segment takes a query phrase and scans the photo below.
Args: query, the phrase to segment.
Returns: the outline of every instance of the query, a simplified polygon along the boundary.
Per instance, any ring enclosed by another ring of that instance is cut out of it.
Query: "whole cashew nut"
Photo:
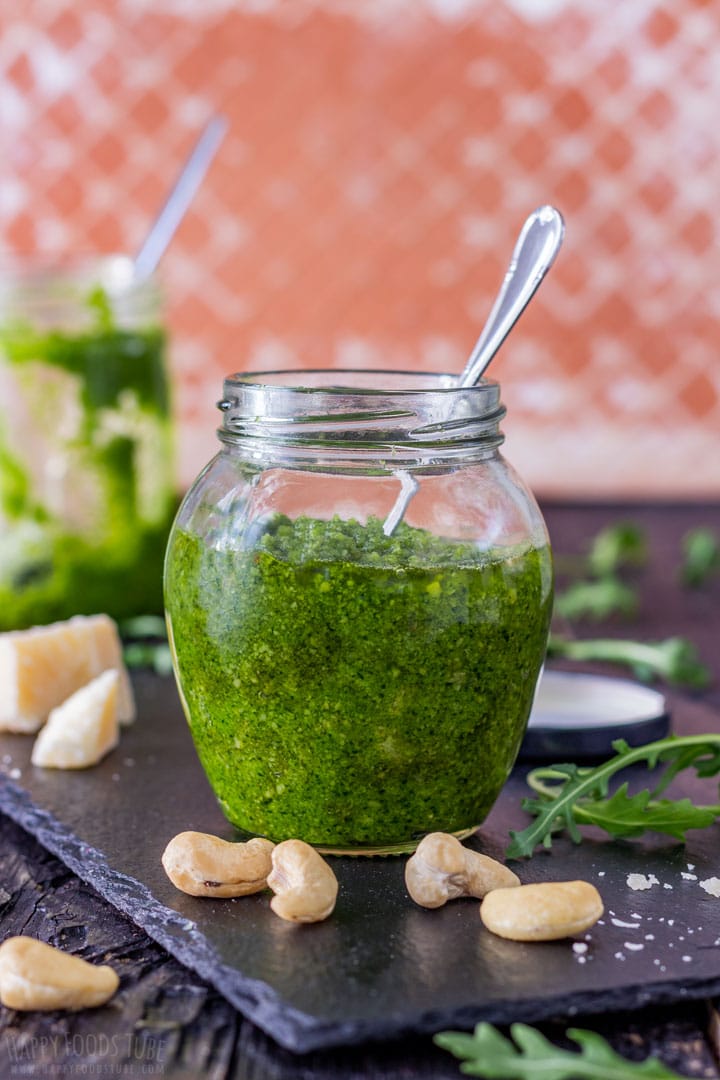
[[[327,918],[334,909],[338,890],[338,882],[331,868],[315,849],[301,840],[290,839],[279,843],[272,852],[272,871],[267,880],[267,884],[275,894],[271,901],[272,910],[283,919],[294,922],[316,922]]]
[[[169,878],[176,887],[189,895],[220,898],[237,897],[259,892],[266,887],[267,879],[272,867],[271,856],[274,845],[266,839],[254,838],[245,843],[229,842],[209,834],[189,831],[178,834],[168,844],[162,856],[162,864]]]
[[[105,965],[95,965],[47,944],[26,936],[15,936],[5,940],[0,947],[0,1001],[7,1007],[22,1011],[63,1009],[72,1011],[103,1005],[113,996],[119,984],[119,978],[113,969]]]
[[[421,906],[428,908],[439,908],[449,900],[461,897],[475,897],[481,899],[494,889],[520,886],[519,878],[503,864],[485,855],[463,846],[456,837],[445,833],[431,833],[424,837],[406,864],[405,873],[406,886],[412,899]]]
[[[498,889],[484,899],[480,907],[480,916],[487,929],[498,936],[517,941],[550,941],[572,936],[588,929],[596,923],[603,913],[603,902],[596,888],[590,883],[580,880],[557,882],[545,882],[525,885],[515,889]]]

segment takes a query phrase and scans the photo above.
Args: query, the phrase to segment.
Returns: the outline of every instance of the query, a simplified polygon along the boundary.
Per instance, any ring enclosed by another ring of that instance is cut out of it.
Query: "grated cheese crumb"
[[[644,891],[649,889],[654,885],[659,884],[658,878],[653,874],[645,875],[638,873],[632,873],[627,876],[626,882],[629,888],[635,891]]]
[[[699,882],[700,887],[707,893],[712,896],[720,898],[720,878],[716,877],[712,877]]]

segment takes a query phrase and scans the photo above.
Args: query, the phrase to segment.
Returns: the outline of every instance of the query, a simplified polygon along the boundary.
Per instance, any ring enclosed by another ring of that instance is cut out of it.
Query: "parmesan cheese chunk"
[[[135,706],[129,677],[122,658],[122,649],[116,625],[106,614],[77,616],[69,620],[27,630],[0,634],[0,731],[35,732],[41,727],[51,710],[63,703],[72,694],[107,669],[116,669],[118,676],[118,718],[121,723],[130,723],[135,717]]]
[[[52,710],[45,726],[39,734],[33,747],[31,762],[37,766],[71,769],[88,767],[97,763],[118,743],[118,674],[116,670],[108,670],[77,691],[60,706]]]
[[[699,882],[700,887],[708,894],[717,898],[720,898],[720,879],[717,877],[711,877]]]

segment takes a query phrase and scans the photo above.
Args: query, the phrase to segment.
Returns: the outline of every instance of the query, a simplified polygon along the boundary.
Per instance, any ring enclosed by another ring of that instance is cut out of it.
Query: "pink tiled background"
[[[718,208],[720,197],[720,4],[705,0],[331,0],[0,0],[0,244],[15,252],[135,251],[200,126],[216,110],[230,118],[230,132],[164,263],[178,412],[180,480],[185,485],[214,450],[215,403],[226,371],[269,367],[360,366],[459,370],[487,314],[521,223],[534,205],[553,201],[565,214],[568,238],[554,270],[493,366],[509,409],[507,455],[541,494],[577,496],[720,497],[720,263]]]

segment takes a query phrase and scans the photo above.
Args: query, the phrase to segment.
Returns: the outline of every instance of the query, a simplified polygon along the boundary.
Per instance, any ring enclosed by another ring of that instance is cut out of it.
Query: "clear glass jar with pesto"
[[[118,618],[162,608],[162,560],[175,507],[169,398],[159,292],[155,280],[137,281],[130,258],[113,256],[58,267],[33,263],[0,266],[0,630],[16,629],[85,613],[104,611]]]
[[[494,381],[459,390],[451,377],[370,371],[308,371],[234,375],[225,381],[220,451],[190,489],[175,521],[166,557],[165,599],[177,681],[199,757],[225,814],[238,829],[277,841],[295,836],[330,852],[388,853],[412,850],[424,833],[437,830],[466,836],[484,820],[513,765],[526,725],[546,645],[552,594],[552,565],[546,530],[535,500],[499,452],[503,407]],[[403,485],[418,485],[394,531],[388,520]]]

